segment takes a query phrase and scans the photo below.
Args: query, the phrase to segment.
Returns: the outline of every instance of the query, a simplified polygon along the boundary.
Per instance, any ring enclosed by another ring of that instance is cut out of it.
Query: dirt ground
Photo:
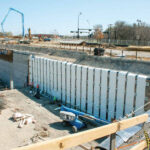
[[[0,146],[0,150],[9,150],[18,147],[20,147],[34,143],[52,139],[70,134],[72,134],[71,127],[63,127],[62,124],[62,120],[60,120],[59,115],[59,111],[53,110],[59,106],[55,105],[49,104],[49,99],[44,97],[43,97],[39,100],[35,99],[32,94],[29,94],[29,90],[27,89],[22,89],[20,90],[10,90],[0,91],[0,98],[4,100],[6,104],[6,105],[5,109],[3,109],[0,115]],[[15,122],[12,120],[12,116],[14,112],[19,112],[25,114],[31,114],[35,117],[36,121],[35,125],[31,123],[26,125],[22,128],[18,128],[18,126],[19,122]],[[84,146],[89,147],[99,144],[95,141],[90,143],[84,145]],[[77,150],[81,150],[81,147],[74,147],[76,148],[72,148],[72,150],[77,149]],[[85,130],[84,128],[82,131]]]
[[[41,97],[40,99],[36,99],[30,92],[29,88],[22,88],[24,89],[16,90],[6,90],[0,91],[0,103],[3,99],[3,101],[5,105],[1,112],[0,117],[0,150],[9,150],[18,147],[20,147],[43,141],[48,140],[67,135],[72,133],[71,127],[63,127],[62,125],[62,121],[59,117],[59,111],[54,110],[59,107],[57,106],[59,105],[50,104],[50,99],[47,97]],[[19,123],[12,120],[12,116],[15,112],[19,112],[23,114],[31,114],[35,117],[36,121],[35,125],[31,123],[23,126],[23,128],[18,128]],[[150,123],[146,124],[145,124],[144,130],[143,129],[130,139],[129,138],[128,142],[123,144],[121,149],[124,150],[131,148],[131,146],[127,147],[124,148],[124,146],[132,143],[141,141],[141,140],[145,139],[143,131],[145,130],[149,133],[150,133]],[[97,146],[101,141],[102,140],[99,140],[88,143],[83,145],[87,148],[89,148],[92,146]],[[70,149],[73,150],[83,150],[80,146]],[[92,128],[94,127],[92,126],[88,126],[88,129]],[[80,131],[88,130],[86,129],[84,129]]]

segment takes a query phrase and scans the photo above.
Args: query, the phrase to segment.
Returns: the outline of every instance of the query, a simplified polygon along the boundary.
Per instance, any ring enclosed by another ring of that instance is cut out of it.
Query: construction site
[[[32,33],[32,28],[26,29],[24,25],[25,20],[23,11],[13,8],[9,8],[1,23],[2,31],[0,35],[0,136],[0,150],[61,150],[65,149],[74,150],[144,150],[150,148],[150,55],[150,42],[141,40],[137,38],[137,40],[121,40],[113,37],[113,31],[110,26],[108,32],[100,32],[100,30],[91,28],[80,28],[79,23],[79,18],[83,13],[78,14],[78,24],[77,31],[70,31],[75,36],[64,36],[57,34],[38,34]],[[11,12],[15,12],[21,16],[22,35],[9,35],[5,30],[4,24]],[[140,29],[140,22],[137,27]],[[81,34],[87,34],[87,37]]]

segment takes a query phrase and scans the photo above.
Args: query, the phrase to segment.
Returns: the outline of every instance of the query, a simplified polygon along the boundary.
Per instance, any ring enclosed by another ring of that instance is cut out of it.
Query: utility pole
[[[77,29],[77,37],[79,40],[80,36],[79,34],[80,30],[79,25],[80,25],[79,23],[80,19],[81,14],[82,15],[81,11],[78,16],[78,20]]]
[[[109,43],[110,45],[111,35],[111,30],[112,24],[109,24],[109,36],[108,34],[109,38],[107,39],[109,39]]]
[[[138,27],[137,36],[136,34],[137,37],[136,38],[138,41],[138,45],[140,45],[140,24],[143,22],[141,20],[137,19]]]
[[[89,28],[90,30],[90,24],[89,20],[87,20],[88,26],[89,24]],[[90,39],[90,32],[91,32],[89,29],[89,34],[88,36]]]

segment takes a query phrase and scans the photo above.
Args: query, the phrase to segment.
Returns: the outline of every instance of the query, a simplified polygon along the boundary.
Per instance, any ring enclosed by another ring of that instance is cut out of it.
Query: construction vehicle
[[[20,14],[22,18],[22,37],[26,36],[25,35],[24,26],[24,14],[21,12],[13,8],[9,8],[9,9],[2,22],[1,23],[2,31],[3,35],[5,33],[4,30],[4,24],[10,12],[12,11],[16,12]]]
[[[86,125],[89,123],[95,126],[95,125],[97,126],[109,124],[109,122],[107,122],[98,118],[95,117],[91,115],[87,114],[83,112],[78,111],[74,109],[67,107],[63,105],[62,105],[60,109],[60,118],[63,120],[62,125],[65,126],[70,125],[72,126],[72,130],[74,133],[79,132],[77,131],[83,128],[88,126]]]
[[[94,55],[101,56],[103,56],[105,52],[105,49],[103,48],[95,48],[94,51]]]
[[[29,28],[28,31],[28,37],[31,41],[32,38],[31,33],[31,28]]]

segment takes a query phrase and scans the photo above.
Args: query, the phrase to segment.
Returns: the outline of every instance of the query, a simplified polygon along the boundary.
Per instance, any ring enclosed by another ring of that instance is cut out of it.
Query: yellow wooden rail
[[[147,144],[146,141],[142,141],[142,142],[138,144],[129,150],[145,150],[143,149],[147,148]]]
[[[16,150],[61,150],[69,148],[95,140],[103,137],[108,136],[117,132],[118,131],[123,130],[127,128],[129,128],[138,124],[140,124],[146,122],[148,118],[148,114],[145,114],[143,115],[128,119],[117,122],[111,124],[96,128],[81,132],[75,134],[69,135],[51,140],[42,142],[19,148],[15,149]]]

